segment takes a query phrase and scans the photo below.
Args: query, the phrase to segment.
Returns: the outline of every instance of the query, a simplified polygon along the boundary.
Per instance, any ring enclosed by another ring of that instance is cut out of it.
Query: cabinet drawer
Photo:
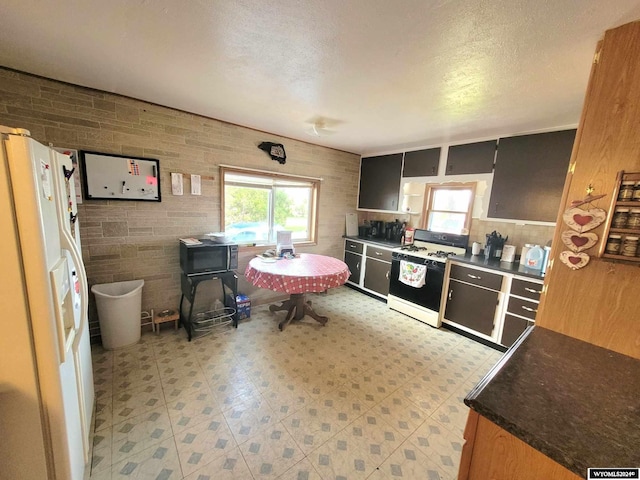
[[[451,264],[450,278],[456,279],[471,284],[495,290],[500,290],[501,288],[503,277],[502,275],[487,272],[454,264]]]
[[[391,262],[392,251],[385,249],[376,247],[371,245],[367,245],[366,254],[367,257],[374,258],[382,261]]]
[[[523,319],[507,314],[505,316],[502,335],[500,343],[506,347],[510,347],[525,330],[529,326],[534,324],[529,320]]]
[[[510,295],[507,310],[510,313],[524,317],[534,320],[536,315],[539,304],[534,302],[511,296]]]
[[[349,241],[351,240],[346,240],[345,243],[345,251],[362,254],[363,252],[363,244],[359,242]]]
[[[519,296],[524,297],[530,299],[534,301],[539,301],[543,285],[538,283],[528,281],[515,278],[513,278],[511,286],[510,294]]]

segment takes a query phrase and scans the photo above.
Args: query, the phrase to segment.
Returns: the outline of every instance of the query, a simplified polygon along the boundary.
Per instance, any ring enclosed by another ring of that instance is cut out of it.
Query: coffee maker
[[[384,223],[383,221],[373,220],[370,223],[371,229],[370,233],[371,237],[375,238],[384,237],[385,232],[384,231],[384,226],[383,228]]]

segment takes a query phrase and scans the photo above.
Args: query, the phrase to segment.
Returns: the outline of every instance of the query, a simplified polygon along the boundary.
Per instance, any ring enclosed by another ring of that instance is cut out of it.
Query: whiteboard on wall
[[[147,201],[161,201],[160,187],[159,160],[146,158],[85,151],[80,151],[83,175],[85,200],[101,199]]]

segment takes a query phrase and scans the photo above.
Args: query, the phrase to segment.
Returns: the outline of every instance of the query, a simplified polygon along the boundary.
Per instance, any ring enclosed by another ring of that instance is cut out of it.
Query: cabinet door
[[[398,211],[399,207],[398,203],[399,199],[400,186],[402,166],[402,153],[372,157],[361,158],[360,184],[358,208],[394,211]]]
[[[359,284],[360,280],[361,268],[363,256],[362,255],[354,253],[345,250],[344,261],[347,265],[351,273],[347,281],[351,282],[355,284]]]
[[[448,151],[445,175],[475,174],[486,173],[491,173],[493,170],[497,140],[488,141],[454,146],[449,147]]]
[[[403,177],[437,176],[441,149],[441,148],[437,148],[406,152],[404,158]]]
[[[509,314],[505,314],[504,323],[502,335],[500,343],[506,347],[510,347],[525,330],[529,325],[533,325],[533,322]]]
[[[511,219],[555,222],[557,216],[575,137],[576,129],[554,132],[513,137],[500,139],[499,143],[488,213],[488,217]]]
[[[482,334],[490,336],[493,330],[495,313],[498,302],[499,294],[498,292],[462,283],[452,279],[449,283],[449,288],[444,318],[449,321],[459,324]]]
[[[389,294],[389,279],[391,267],[391,263],[376,260],[371,258],[366,258],[366,266],[364,280],[364,287],[385,296]]]

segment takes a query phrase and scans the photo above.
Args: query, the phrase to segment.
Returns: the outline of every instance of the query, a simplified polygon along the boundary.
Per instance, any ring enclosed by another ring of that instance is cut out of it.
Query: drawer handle
[[[525,310],[533,313],[537,313],[537,309],[533,309],[529,307],[525,306],[521,306],[521,308]]]
[[[359,270],[360,268],[360,262],[357,262],[356,269]]]
[[[482,277],[478,276],[471,274],[467,274],[467,276],[473,279],[482,279],[480,278]]]
[[[390,272],[391,271],[387,271],[385,277],[386,275],[386,279],[389,280]]]
[[[452,295],[453,291],[452,288],[449,292],[448,296],[448,300],[451,300],[452,299]]]
[[[377,252],[376,250],[375,254],[378,256],[381,256],[382,254],[382,252]]]
[[[541,294],[541,291],[526,287],[525,286],[525,290],[531,293]]]
[[[354,244],[349,244],[349,248],[354,248],[354,249],[358,247]]]

